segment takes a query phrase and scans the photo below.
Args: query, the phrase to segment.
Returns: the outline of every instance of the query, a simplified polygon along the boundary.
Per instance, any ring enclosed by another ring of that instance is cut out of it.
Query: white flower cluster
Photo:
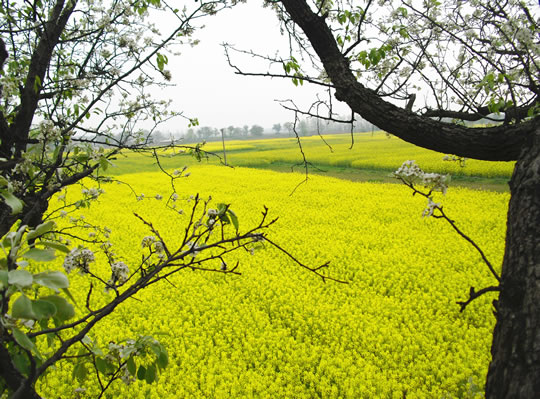
[[[36,138],[41,141],[50,141],[59,140],[61,137],[61,130],[55,127],[51,120],[45,120],[40,122],[38,128],[39,133]]]
[[[424,173],[422,177],[422,184],[426,187],[430,188],[434,191],[439,191],[446,195],[448,187],[447,183],[448,179],[448,176],[435,173]]]
[[[142,238],[141,247],[144,248],[148,248],[151,250],[153,250],[159,254],[162,254],[164,250],[164,246],[162,242],[156,239],[156,237],[152,236],[146,236]]]
[[[122,284],[124,283],[128,280],[129,276],[129,267],[123,262],[119,261],[111,264],[111,268],[112,274],[111,280],[114,282],[119,282],[117,283]]]
[[[459,163],[461,167],[465,167],[467,158],[453,155],[446,155],[441,159],[444,161],[446,161],[459,162]]]
[[[22,161],[16,163],[16,164],[12,170],[12,173],[17,174],[19,173],[26,174],[33,168],[33,165],[31,160],[23,157]]]
[[[156,238],[153,236],[145,236],[144,238],[143,236],[142,242],[141,244],[142,248],[148,247],[150,248],[152,244],[156,241]]]
[[[94,188],[86,189],[82,189],[82,194],[91,200],[95,200],[102,194],[106,192],[103,190],[104,189],[92,187]]]
[[[428,217],[432,216],[435,210],[435,209],[440,208],[441,203],[436,203],[430,198],[428,198],[428,204],[426,208],[424,210],[422,214],[422,217]]]
[[[412,159],[403,163],[399,169],[393,173],[394,177],[398,178],[407,183],[413,185],[416,183],[420,183],[430,190],[430,194],[432,191],[440,191],[443,195],[446,194],[448,188],[449,176],[432,173],[427,173],[421,170],[419,166]],[[423,217],[431,217],[434,213],[435,209],[440,209],[441,204],[433,201],[432,197],[428,194],[424,194],[428,199],[428,203],[422,214]]]
[[[112,363],[116,361],[123,361],[131,356],[135,356],[139,354],[139,352],[136,347],[136,341],[132,339],[128,339],[124,344],[117,344],[114,342],[109,342],[109,353],[107,356],[108,360]],[[127,385],[128,385],[136,381],[134,377],[129,371],[124,361],[124,365],[122,368],[123,373],[119,378]]]
[[[393,176],[401,179],[405,182],[411,184],[419,183],[433,191],[439,191],[446,195],[447,187],[448,189],[449,176],[435,173],[427,173],[420,169],[414,160],[408,160],[403,163],[397,171],[393,172]]]
[[[423,172],[414,160],[407,160],[401,165],[399,169],[392,173],[396,178],[401,178],[407,182],[412,183],[417,181],[418,177],[423,174]]]
[[[70,251],[70,253],[65,257],[64,261],[63,266],[66,272],[69,273],[73,270],[77,268],[79,269],[81,273],[89,273],[89,264],[95,261],[94,253],[90,250],[85,248],[75,248]]]
[[[5,77],[4,75],[0,80],[0,87],[1,95],[3,99],[8,99],[13,96],[16,96],[18,92],[19,88],[18,83],[17,85],[17,80],[10,76]]]

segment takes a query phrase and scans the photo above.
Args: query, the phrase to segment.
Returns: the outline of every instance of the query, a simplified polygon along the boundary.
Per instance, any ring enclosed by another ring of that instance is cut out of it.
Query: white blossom
[[[436,203],[430,198],[428,198],[428,204],[426,208],[423,212],[422,217],[429,217],[433,215],[435,209],[440,208],[440,203]]]
[[[124,283],[128,280],[129,276],[129,268],[124,262],[118,261],[119,262],[112,263],[111,266],[112,275],[112,279],[120,284]]]
[[[89,273],[89,264],[95,261],[94,253],[90,250],[85,248],[75,248],[70,251],[70,253],[65,257],[64,261],[63,266],[66,272],[69,273],[74,269],[78,268],[81,273]]]
[[[409,184],[420,183],[431,190],[436,191],[440,191],[445,195],[448,187],[449,176],[435,173],[427,173],[421,170],[414,160],[408,160],[403,163],[399,169],[393,172],[393,176],[400,179]]]
[[[149,249],[152,245],[152,244],[156,242],[156,238],[153,236],[145,236],[144,238],[143,236],[142,242],[141,244],[142,248],[149,247]]]

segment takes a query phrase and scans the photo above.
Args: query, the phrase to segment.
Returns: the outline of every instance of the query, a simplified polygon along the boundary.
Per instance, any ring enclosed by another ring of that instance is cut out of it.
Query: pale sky
[[[175,87],[164,91],[163,96],[173,99],[175,110],[184,112],[188,117],[198,117],[201,126],[211,126],[217,128],[258,124],[269,130],[274,123],[281,123],[294,120],[294,114],[285,110],[275,101],[293,98],[300,103],[309,105],[315,97],[316,88],[306,85],[296,88],[290,80],[250,77],[236,75],[227,63],[221,43],[226,42],[242,49],[272,55],[279,49],[287,49],[287,39],[280,35],[278,20],[272,10],[261,6],[262,2],[251,1],[246,4],[240,4],[229,10],[224,10],[213,16],[204,19],[205,28],[197,32],[194,37],[200,39],[200,44],[194,47],[185,46],[180,56],[170,57],[167,69],[171,70]],[[187,122],[181,118],[162,126],[159,130],[171,132],[187,129]],[[261,65],[255,65],[254,61],[244,60],[241,65],[254,72],[263,72]]]

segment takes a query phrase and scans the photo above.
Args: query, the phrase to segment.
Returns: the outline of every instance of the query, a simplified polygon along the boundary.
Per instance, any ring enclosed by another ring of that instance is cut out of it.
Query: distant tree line
[[[290,121],[282,123],[277,123],[273,124],[271,130],[265,130],[262,126],[255,124],[251,126],[246,125],[239,127],[231,125],[225,128],[220,129],[208,126],[197,127],[191,127],[184,134],[174,133],[165,133],[157,130],[150,133],[144,130],[144,134],[149,137],[148,145],[156,145],[169,143],[173,140],[181,140],[187,143],[193,143],[207,140],[221,139],[221,129],[225,138],[235,139],[252,138],[267,136],[276,136],[293,137],[297,133],[300,137],[318,134],[336,134],[354,132],[372,132],[380,129],[356,115],[353,124],[349,122],[338,122],[338,120],[345,121],[350,120],[350,116],[339,116],[332,121],[328,121],[323,119],[314,117],[300,118],[295,123]],[[475,124],[486,125],[493,122],[486,119],[481,120],[466,124]],[[118,140],[122,139],[118,136]]]
[[[189,128],[184,134],[179,134],[185,142],[195,142],[203,140],[209,140],[221,138],[222,130],[224,137],[237,139],[259,137],[263,137],[263,135],[280,136],[294,136],[295,132],[300,136],[307,136],[319,133],[330,134],[351,132],[351,123],[340,123],[336,121],[327,121],[319,118],[311,117],[306,118],[297,120],[296,124],[290,121],[282,123],[277,123],[273,124],[271,130],[266,130],[262,126],[255,124],[251,126],[245,125],[241,127],[231,125],[227,127],[219,129],[214,127],[206,126]],[[352,127],[353,132],[366,132],[375,129],[372,125],[362,119],[354,120]],[[158,143],[170,137],[158,131],[153,134],[154,139],[154,143]],[[347,116],[338,119],[346,120]]]
[[[185,142],[195,142],[203,140],[210,140],[218,138],[221,138],[222,132],[224,137],[233,138],[260,137],[264,134],[264,128],[259,125],[255,124],[251,126],[245,125],[241,127],[232,126],[232,125],[225,128],[219,129],[213,127],[207,126],[196,128],[189,128],[182,136]]]
[[[360,118],[355,117],[354,123],[344,122],[351,119],[350,116],[341,116],[335,118],[335,120],[330,121],[314,117],[301,118],[296,121],[296,124],[292,122],[278,123],[274,124],[272,128],[273,133],[278,135],[281,134],[292,136],[296,133],[300,136],[307,136],[317,134],[332,134],[352,132],[366,132],[378,129],[368,122]]]

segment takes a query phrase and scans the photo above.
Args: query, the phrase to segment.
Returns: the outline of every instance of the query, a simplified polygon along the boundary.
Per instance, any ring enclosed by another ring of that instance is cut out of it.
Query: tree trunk
[[[510,183],[511,195],[508,212],[506,246],[501,278],[501,291],[497,308],[497,318],[492,345],[492,359],[487,377],[486,398],[540,398],[540,127],[537,127],[536,132],[530,136],[530,140],[517,163]]]
[[[41,397],[37,394],[31,381],[21,374],[15,367],[12,361],[11,356],[5,346],[5,342],[2,340],[0,347],[0,377],[8,388],[12,393],[9,399],[41,399]]]

